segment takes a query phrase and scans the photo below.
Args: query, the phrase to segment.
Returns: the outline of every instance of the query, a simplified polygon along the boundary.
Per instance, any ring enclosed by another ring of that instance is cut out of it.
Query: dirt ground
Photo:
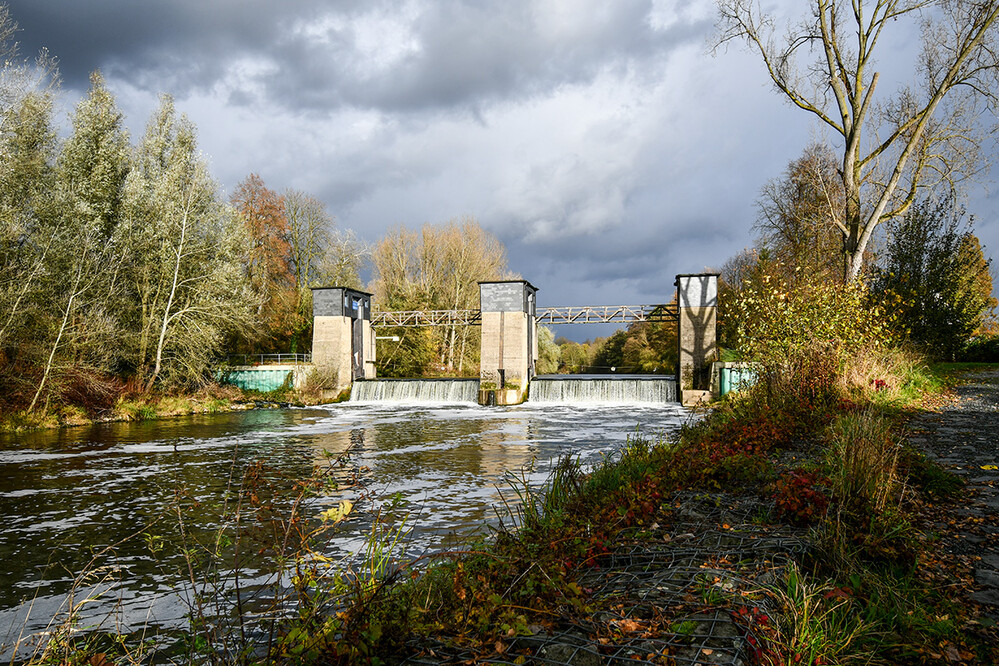
[[[935,551],[963,576],[962,593],[981,606],[982,616],[999,622],[999,369],[967,373],[963,383],[954,389],[952,398],[941,405],[938,412],[923,412],[909,421],[909,441],[943,467],[961,476],[967,485],[959,498],[923,515],[922,530],[928,530],[938,541]]]

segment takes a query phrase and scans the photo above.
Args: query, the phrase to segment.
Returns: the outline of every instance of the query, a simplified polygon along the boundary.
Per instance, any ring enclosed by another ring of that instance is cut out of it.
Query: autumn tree
[[[559,372],[566,374],[577,374],[587,372],[592,362],[592,358],[595,352],[594,347],[589,342],[583,343],[579,343],[563,338],[559,338],[555,340],[560,349]]]
[[[627,328],[619,330],[597,344],[590,363],[593,371],[602,373],[606,372],[640,374],[674,374],[677,368],[678,356],[676,323],[672,321],[657,321],[655,322],[632,322]]]
[[[5,5],[0,5],[0,363],[17,353],[14,339],[22,340],[34,338],[33,328],[45,302],[38,292],[52,245],[58,231],[54,224],[52,194],[54,186],[53,162],[57,145],[51,117],[58,76],[54,63],[43,52],[36,61],[20,59],[14,37],[18,28]]]
[[[439,226],[425,225],[418,233],[401,227],[392,231],[376,245],[373,254],[375,274],[371,289],[380,307],[387,310],[473,310],[479,307],[479,281],[513,279],[507,268],[505,248],[497,238],[483,229],[473,218],[465,217]],[[453,325],[432,330],[429,335],[406,329],[392,332],[407,340],[433,349],[414,348],[413,353],[421,357],[431,356],[432,361],[422,369],[426,373],[464,373],[473,369],[477,362],[479,340],[469,326]]]
[[[950,187],[981,170],[981,125],[987,108],[996,101],[996,22],[999,17],[999,0],[809,0],[809,14],[783,24],[762,10],[755,0],[719,0],[718,45],[741,40],[760,56],[777,91],[794,106],[808,112],[838,137],[838,172],[843,199],[831,203],[827,218],[842,238],[843,275],[853,280],[863,269],[865,253],[878,224],[904,214],[922,192],[941,186]],[[876,58],[883,49],[883,39],[922,22],[922,53],[915,63],[912,86],[881,81]]]
[[[967,218],[964,209],[955,205],[951,197],[936,201],[928,199],[917,202],[904,217],[887,224],[888,240],[885,254],[874,272],[871,289],[889,304],[911,339],[937,357],[952,359],[982,323],[986,312],[995,306],[989,262],[985,258],[979,241],[973,232],[973,220]]]
[[[54,64],[43,54],[35,61],[20,59],[13,38],[17,28],[6,7],[0,6],[0,177],[0,403],[7,395],[13,403],[26,403],[37,393],[41,374],[38,370],[46,356],[53,337],[55,310],[51,297],[58,294],[58,278],[52,272],[53,261],[60,259],[58,246],[67,236],[56,215],[54,158],[57,152],[57,136],[52,124],[52,111],[58,77]]]
[[[842,183],[838,176],[835,155],[829,147],[819,142],[807,147],[801,156],[791,162],[782,177],[768,181],[764,186],[757,202],[758,215],[755,227],[758,234],[757,245],[770,255],[778,258],[790,267],[804,270],[809,274],[835,279],[842,276],[842,263],[840,259],[841,239],[835,225],[834,211],[840,210],[843,204]]]
[[[57,159],[51,196],[56,209],[53,213],[55,229],[47,262],[47,273],[53,280],[45,300],[50,309],[51,326],[45,340],[47,349],[41,377],[28,410],[33,408],[44,393],[62,393],[61,378],[68,384],[75,383],[77,392],[91,395],[104,393],[104,402],[113,398],[101,377],[114,369],[120,350],[113,342],[119,329],[125,291],[122,272],[124,257],[119,247],[109,242],[120,219],[125,179],[130,168],[130,149],[122,115],[99,73],[94,72],[87,96],[78,104],[72,119],[73,132],[64,143]]]
[[[257,174],[251,174],[240,183],[230,199],[245,227],[250,246],[245,271],[256,301],[256,329],[253,339],[242,343],[244,351],[257,350],[269,352],[288,351],[289,340],[297,327],[298,296],[290,237],[291,229],[286,213],[284,198],[268,188]]]
[[[556,373],[559,369],[561,358],[561,351],[560,346],[555,343],[555,338],[553,330],[549,327],[545,326],[538,326],[537,330],[538,340],[538,359],[536,369],[537,374],[543,375]]]

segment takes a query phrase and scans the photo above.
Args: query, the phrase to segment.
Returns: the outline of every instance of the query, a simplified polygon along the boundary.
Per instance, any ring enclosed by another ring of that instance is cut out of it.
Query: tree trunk
[[[84,244],[84,252],[80,259],[73,287],[64,312],[59,330],[50,352],[42,378],[27,411],[32,412],[46,384],[54,362],[54,358],[58,349],[72,313],[74,302],[81,292],[80,285],[82,281],[84,265],[86,261],[87,248]]]
[[[182,216],[181,225],[181,237],[176,252],[171,290],[165,308],[160,332],[157,344],[154,368],[145,387],[146,393],[151,389],[162,367],[162,355],[167,331],[171,316],[171,312],[178,287],[180,268],[182,263],[188,220],[188,210],[185,209]]]

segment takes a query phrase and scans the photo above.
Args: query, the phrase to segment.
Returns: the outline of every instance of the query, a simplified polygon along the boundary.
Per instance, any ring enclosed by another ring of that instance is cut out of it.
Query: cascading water
[[[677,402],[676,382],[675,377],[658,375],[548,375],[535,377],[530,383],[529,402],[534,403],[562,404],[573,403],[620,403],[624,404],[645,403],[673,403]]]
[[[375,379],[354,382],[351,392],[350,402],[398,402],[402,403],[415,402],[438,403],[477,403],[479,384],[479,379]]]

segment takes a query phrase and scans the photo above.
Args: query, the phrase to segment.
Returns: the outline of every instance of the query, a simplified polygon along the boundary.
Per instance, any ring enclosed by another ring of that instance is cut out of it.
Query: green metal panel
[[[720,369],[719,384],[720,395],[724,396],[731,391],[731,371],[729,368],[723,367]]]
[[[719,389],[720,395],[725,395],[731,392],[735,392],[749,388],[757,381],[757,373],[755,369],[743,367],[727,368],[724,367],[719,369]]]
[[[284,369],[273,369],[262,368],[258,369],[244,369],[227,371],[218,373],[219,382],[230,384],[245,390],[251,390],[263,392],[273,391],[282,388],[286,383],[291,381],[292,370]]]

